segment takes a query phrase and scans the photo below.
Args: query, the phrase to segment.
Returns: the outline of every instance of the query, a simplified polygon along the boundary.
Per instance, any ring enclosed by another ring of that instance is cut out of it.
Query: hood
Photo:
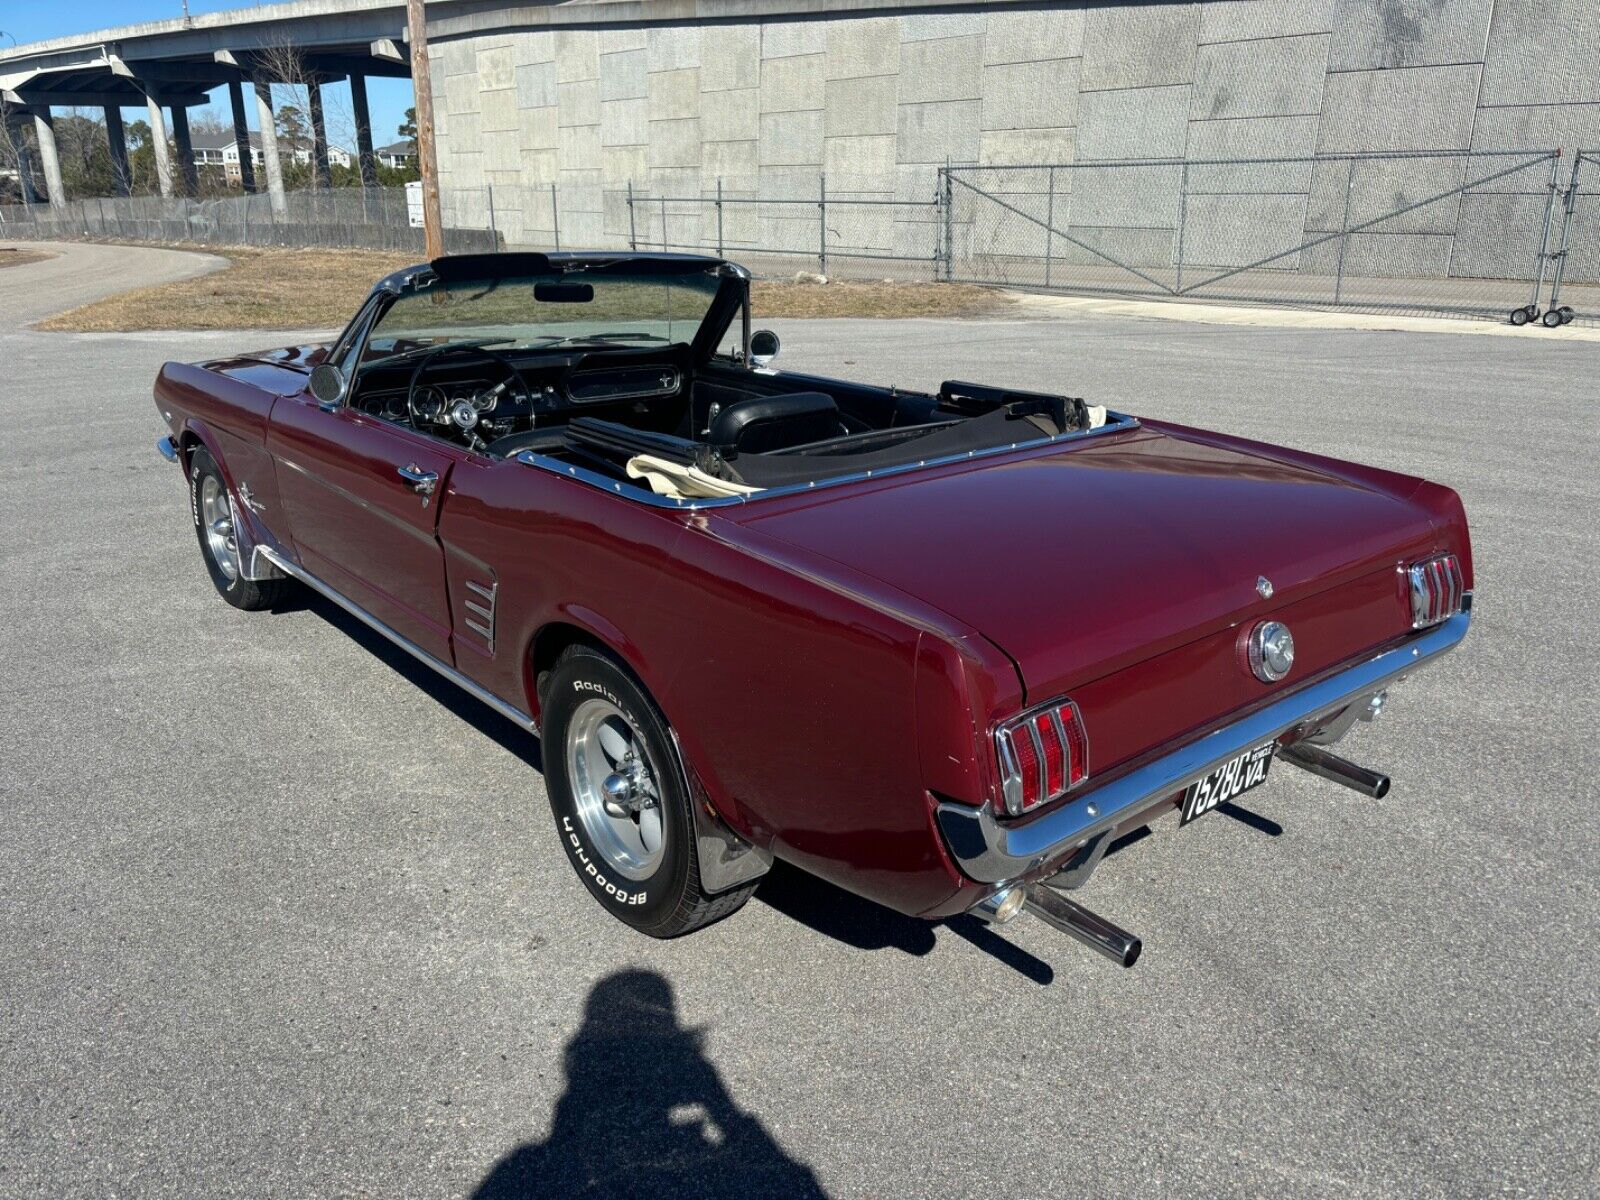
[[[315,343],[245,353],[200,363],[204,369],[246,382],[271,394],[292,395],[304,390],[309,372],[326,358],[331,343]]]
[[[1089,681],[1267,611],[1331,588],[1428,549],[1436,535],[1427,511],[1405,500],[1419,480],[1368,471],[1177,427],[1148,425],[1132,431],[992,460],[741,509],[731,519],[871,576],[938,608],[984,635],[1015,660],[1027,689]],[[1263,577],[1271,582],[1270,600],[1257,591]]]

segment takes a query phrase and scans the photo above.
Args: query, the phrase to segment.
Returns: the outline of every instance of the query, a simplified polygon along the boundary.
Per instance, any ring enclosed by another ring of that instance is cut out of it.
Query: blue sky
[[[47,2],[40,0],[0,0],[0,46],[9,49],[14,41],[20,44],[142,22],[178,18],[184,15],[181,0],[78,0]],[[369,78],[367,82],[375,145],[382,145],[397,140],[396,130],[413,99],[409,79]],[[339,82],[324,89],[330,140],[353,148],[354,138],[348,84]],[[257,7],[243,0],[189,0],[189,12],[195,15],[232,8]],[[214,112],[225,121],[230,120],[226,88],[212,93]],[[254,103],[246,105],[249,123],[255,127]],[[138,115],[130,109],[127,115],[132,120]],[[190,116],[198,116],[201,110],[193,109]]]

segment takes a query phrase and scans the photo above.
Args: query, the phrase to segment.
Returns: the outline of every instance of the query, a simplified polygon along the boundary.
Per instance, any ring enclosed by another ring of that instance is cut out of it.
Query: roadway
[[[668,944],[634,935],[589,901],[557,846],[531,740],[322,604],[251,616],[223,605],[202,571],[179,474],[155,453],[150,383],[159,363],[288,340],[274,334],[64,335],[21,331],[19,314],[79,301],[104,278],[16,296],[15,267],[0,332],[0,663],[0,813],[0,1195],[459,1195],[930,1196],[1242,1194],[1341,1196],[1573,1195],[1593,1190],[1600,1131],[1600,835],[1594,678],[1600,673],[1600,486],[1594,473],[1596,348],[1538,338],[1202,325],[1079,312],[1028,321],[782,322],[783,365],[924,388],[952,376],[1063,390],[1098,402],[1423,474],[1459,488],[1475,525],[1478,597],[1471,639],[1450,659],[1394,691],[1387,715],[1346,742],[1351,755],[1394,776],[1390,797],[1372,802],[1281,765],[1238,814],[1160,830],[1109,858],[1081,899],[1145,938],[1144,959],[1124,972],[1028,917],[1000,930],[910,921],[781,869],[733,919]]]

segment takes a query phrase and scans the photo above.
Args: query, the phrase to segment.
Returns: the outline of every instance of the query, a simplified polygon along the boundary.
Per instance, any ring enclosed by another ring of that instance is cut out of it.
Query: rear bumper
[[[1239,720],[1070,800],[1024,824],[998,822],[987,804],[981,808],[941,802],[936,811],[937,821],[951,856],[966,876],[979,883],[994,884],[1016,880],[1077,852],[1094,839],[1163,802],[1239,754],[1303,727],[1308,729],[1375,694],[1423,664],[1452,650],[1465,637],[1471,616],[1464,612],[1400,645],[1288,695]]]

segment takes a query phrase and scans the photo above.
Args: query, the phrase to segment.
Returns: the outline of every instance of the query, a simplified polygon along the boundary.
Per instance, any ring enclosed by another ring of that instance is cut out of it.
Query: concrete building
[[[930,201],[940,164],[1069,164],[1154,159],[1196,162],[1343,154],[1600,146],[1600,3],[1587,0],[1211,0],[1195,3],[958,3],[947,0],[575,0],[555,5],[430,3],[430,46],[444,188],[494,188],[495,218],[515,241],[520,203],[532,214],[551,181],[561,185],[563,239],[609,245],[628,235],[627,187],[651,195],[733,197],[815,198],[824,173],[829,195]],[[1187,248],[1202,261],[1231,262],[1336,223],[1348,199],[1357,215],[1459,187],[1472,164],[1460,156],[1342,169],[1308,162],[1235,168],[1226,180],[1206,179],[1186,222],[1220,244]],[[1179,177],[1073,168],[1053,186],[1072,191],[1072,226],[1139,262],[1172,261],[1180,200]],[[1351,242],[1350,253],[1422,272],[1448,272],[1458,236],[1476,246],[1507,225],[1538,221],[1549,172],[1543,164],[1513,182],[1517,200],[1481,198]],[[841,212],[840,241],[883,253],[927,254],[935,236],[929,210]],[[804,249],[816,245],[815,212],[780,215],[730,208],[723,214],[728,241]],[[664,206],[687,240],[709,241],[704,206]]]
[[[442,187],[459,223],[491,222],[509,243],[544,244],[554,231],[553,184],[563,244],[621,245],[647,224],[647,240],[812,251],[821,230],[837,246],[863,254],[927,258],[942,238],[974,255],[1037,242],[1064,261],[1087,253],[1145,267],[1246,264],[1268,247],[1307,245],[1274,261],[1274,269],[1341,270],[1421,274],[1519,275],[1551,194],[1550,179],[1578,147],[1600,147],[1600,4],[1593,0],[1071,0],[430,0],[427,8]],[[269,110],[262,83],[285,75],[270,49],[291,43],[320,130],[319,84],[334,78],[408,74],[400,0],[302,0],[108,31],[0,51],[0,100],[9,120],[34,122],[51,200],[60,192],[50,125],[52,106],[146,104],[158,129],[170,122],[187,169],[185,109],[227,82],[242,146],[245,82]],[[992,200],[988,224],[933,206],[945,163],[989,170],[964,177]],[[1487,151],[1567,151],[1563,163],[1534,158],[1490,187]],[[375,163],[361,86],[355,86],[362,167]],[[269,138],[262,173],[282,182]],[[823,181],[835,206],[818,216]],[[163,191],[183,187],[164,164]],[[121,140],[120,114],[110,129],[114,154]],[[1034,175],[1000,170],[1035,163]]]

